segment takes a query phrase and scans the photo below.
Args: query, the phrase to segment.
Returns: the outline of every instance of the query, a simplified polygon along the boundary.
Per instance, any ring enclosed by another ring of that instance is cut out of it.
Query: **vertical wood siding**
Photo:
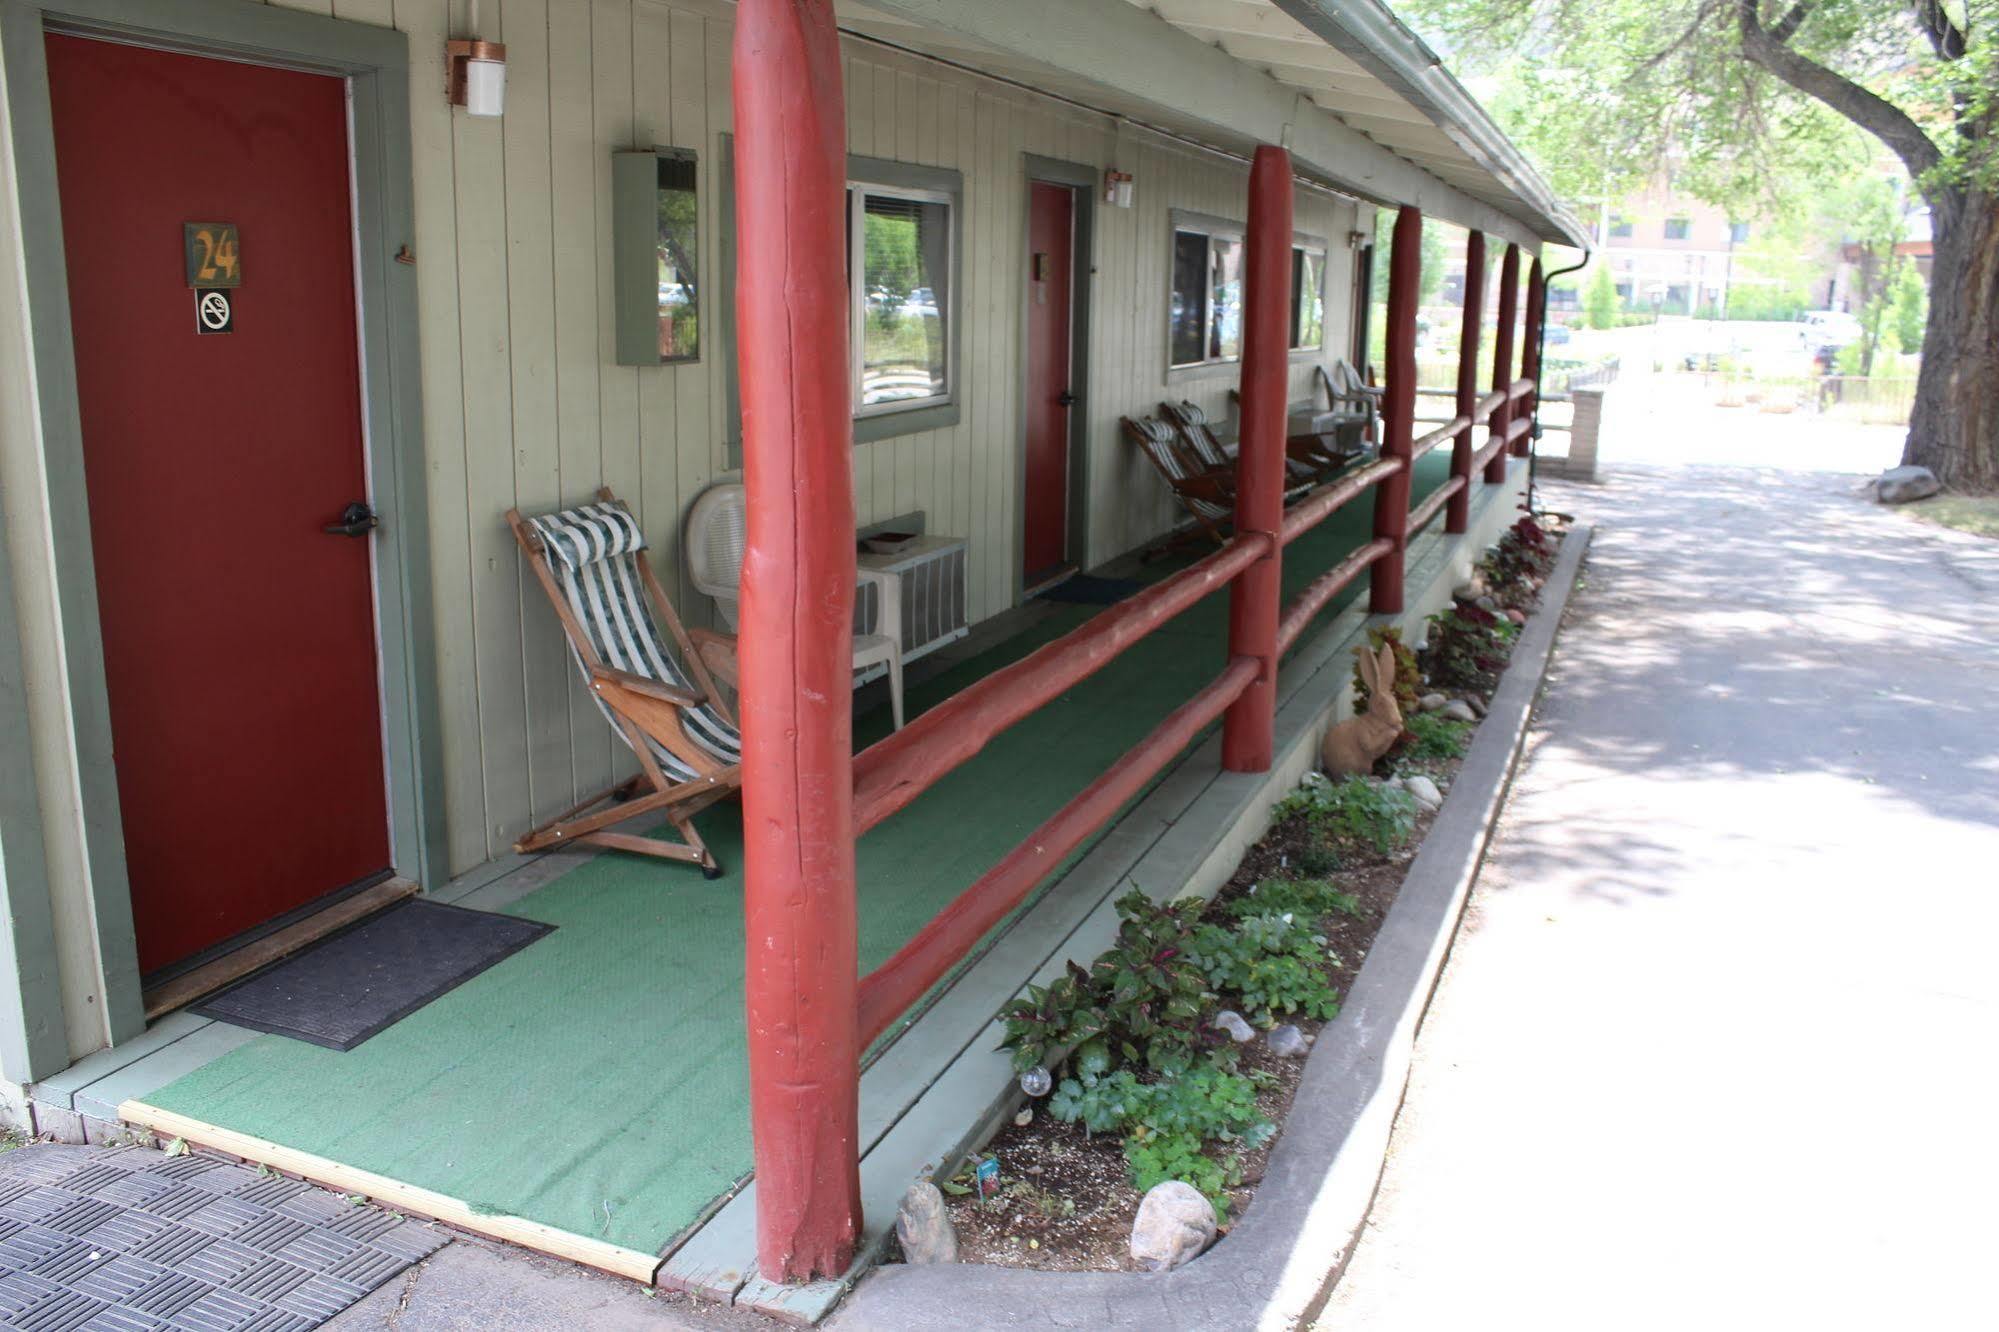
[[[632,769],[570,668],[557,622],[519,564],[502,512],[578,503],[606,484],[635,505],[663,580],[693,622],[709,622],[712,611],[687,583],[678,540],[686,507],[727,468],[726,317],[720,306],[721,137],[730,129],[729,9],[699,0],[485,0],[479,35],[508,44],[507,114],[485,121],[454,114],[441,98],[443,41],[466,23],[464,0],[275,0],[298,8],[401,29],[410,35],[421,357],[450,863],[456,873],[504,851],[527,825]],[[1012,605],[1020,523],[1021,337],[1027,153],[1136,173],[1135,207],[1097,209],[1091,371],[1074,445],[1089,452],[1089,560],[1098,563],[1155,537],[1179,516],[1155,474],[1119,437],[1117,418],[1184,396],[1221,416],[1235,367],[1167,378],[1165,352],[1170,208],[1243,218],[1247,167],[1089,112],[864,43],[850,43],[846,67],[852,152],[959,170],[964,176],[959,424],[858,446],[853,457],[861,522],[923,509],[932,529],[970,539],[970,612],[983,619]],[[698,150],[702,359],[694,364],[635,369],[614,364],[609,192],[612,151],[657,144]],[[1353,205],[1309,189],[1299,191],[1298,228],[1329,240],[1326,351],[1347,343]],[[1310,391],[1310,364],[1294,363],[1293,397]]]

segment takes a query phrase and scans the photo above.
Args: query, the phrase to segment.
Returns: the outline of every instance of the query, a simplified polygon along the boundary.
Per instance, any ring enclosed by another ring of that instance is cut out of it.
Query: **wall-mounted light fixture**
[[[1106,204],[1121,208],[1131,208],[1134,194],[1134,179],[1133,174],[1110,169],[1105,172],[1104,192],[1103,197]]]
[[[450,104],[465,107],[469,115],[481,117],[498,117],[503,114],[506,70],[506,49],[504,44],[474,39],[454,39],[446,42],[447,66],[447,96]]]

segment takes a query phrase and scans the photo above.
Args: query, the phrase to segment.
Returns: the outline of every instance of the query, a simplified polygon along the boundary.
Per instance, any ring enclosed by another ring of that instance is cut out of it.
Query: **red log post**
[[[1464,302],[1454,414],[1469,422],[1453,440],[1451,476],[1464,478],[1465,483],[1446,503],[1446,533],[1461,534],[1468,530],[1471,474],[1474,454],[1475,410],[1478,397],[1478,357],[1482,328],[1483,296],[1486,270],[1484,234],[1472,229],[1467,238],[1464,290]]]
[[[1514,415],[1532,422],[1538,413],[1538,389],[1542,350],[1541,335],[1545,314],[1546,294],[1542,261],[1537,257],[1532,261],[1527,289],[1525,317],[1522,336],[1520,377],[1535,381],[1537,387],[1519,400]],[[1533,429],[1532,424],[1514,445],[1512,451],[1516,456],[1527,457],[1532,449]]]
[[[1492,388],[1505,394],[1513,381],[1515,327],[1518,308],[1519,252],[1517,245],[1508,244],[1501,266],[1497,311],[1497,323]],[[1512,399],[1503,399],[1490,416],[1490,428],[1495,437],[1504,437],[1512,418]],[[1485,482],[1497,484],[1506,480],[1506,448],[1498,449],[1486,467]]]
[[[1293,231],[1293,185],[1289,153],[1280,147],[1258,146],[1250,175],[1246,242],[1241,384],[1241,424],[1236,469],[1236,532],[1269,534],[1270,552],[1237,576],[1230,593],[1229,656],[1254,658],[1260,665],[1257,678],[1224,714],[1223,767],[1232,772],[1266,772],[1273,761],[1281,559],[1289,355],[1288,329]]]
[[[860,1229],[856,913],[851,761],[851,629],[856,577],[844,226],[846,132],[839,43],[831,0],[740,0],[735,15],[733,82],[738,253],[757,257],[740,268],[736,295],[748,529],[741,583],[741,664],[747,1007],[759,1270],[777,1282],[840,1275],[851,1263]]]
[[[1411,489],[1411,460],[1416,389],[1415,348],[1420,280],[1422,216],[1416,207],[1399,208],[1393,230],[1386,318],[1386,380],[1383,400],[1381,458],[1403,460],[1404,466],[1375,487],[1374,539],[1392,542],[1392,549],[1374,564],[1370,572],[1370,612],[1378,614],[1398,614],[1403,610],[1405,560]]]

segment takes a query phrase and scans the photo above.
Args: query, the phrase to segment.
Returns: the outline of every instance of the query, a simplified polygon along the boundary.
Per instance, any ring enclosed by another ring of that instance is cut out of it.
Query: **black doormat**
[[[1077,574],[1037,594],[1042,599],[1050,601],[1089,604],[1115,604],[1142,590],[1143,584],[1129,580],[1105,578],[1084,574]]]
[[[555,927],[544,923],[418,899],[404,902],[363,921],[208,998],[193,1008],[195,1013],[251,1029],[286,1036],[345,1052],[535,941]]]

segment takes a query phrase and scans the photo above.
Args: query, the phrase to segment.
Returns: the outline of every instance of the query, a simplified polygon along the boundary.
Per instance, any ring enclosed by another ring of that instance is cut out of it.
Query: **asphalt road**
[[[1499,831],[1417,1047],[1415,1069],[1370,1224],[1318,1325],[1321,1329],[1994,1328],[1988,1273],[1999,1244],[1999,1071],[1999,643],[1999,543],[1919,524],[1857,497],[1858,476],[1797,470],[1837,458],[1706,418],[1656,419],[1638,392],[1607,431],[1605,484],[1545,490],[1546,501],[1596,522],[1596,543]],[[1618,456],[1672,457],[1675,437],[1739,466],[1617,464]],[[1846,443],[1870,467],[1894,462],[1894,431]]]

